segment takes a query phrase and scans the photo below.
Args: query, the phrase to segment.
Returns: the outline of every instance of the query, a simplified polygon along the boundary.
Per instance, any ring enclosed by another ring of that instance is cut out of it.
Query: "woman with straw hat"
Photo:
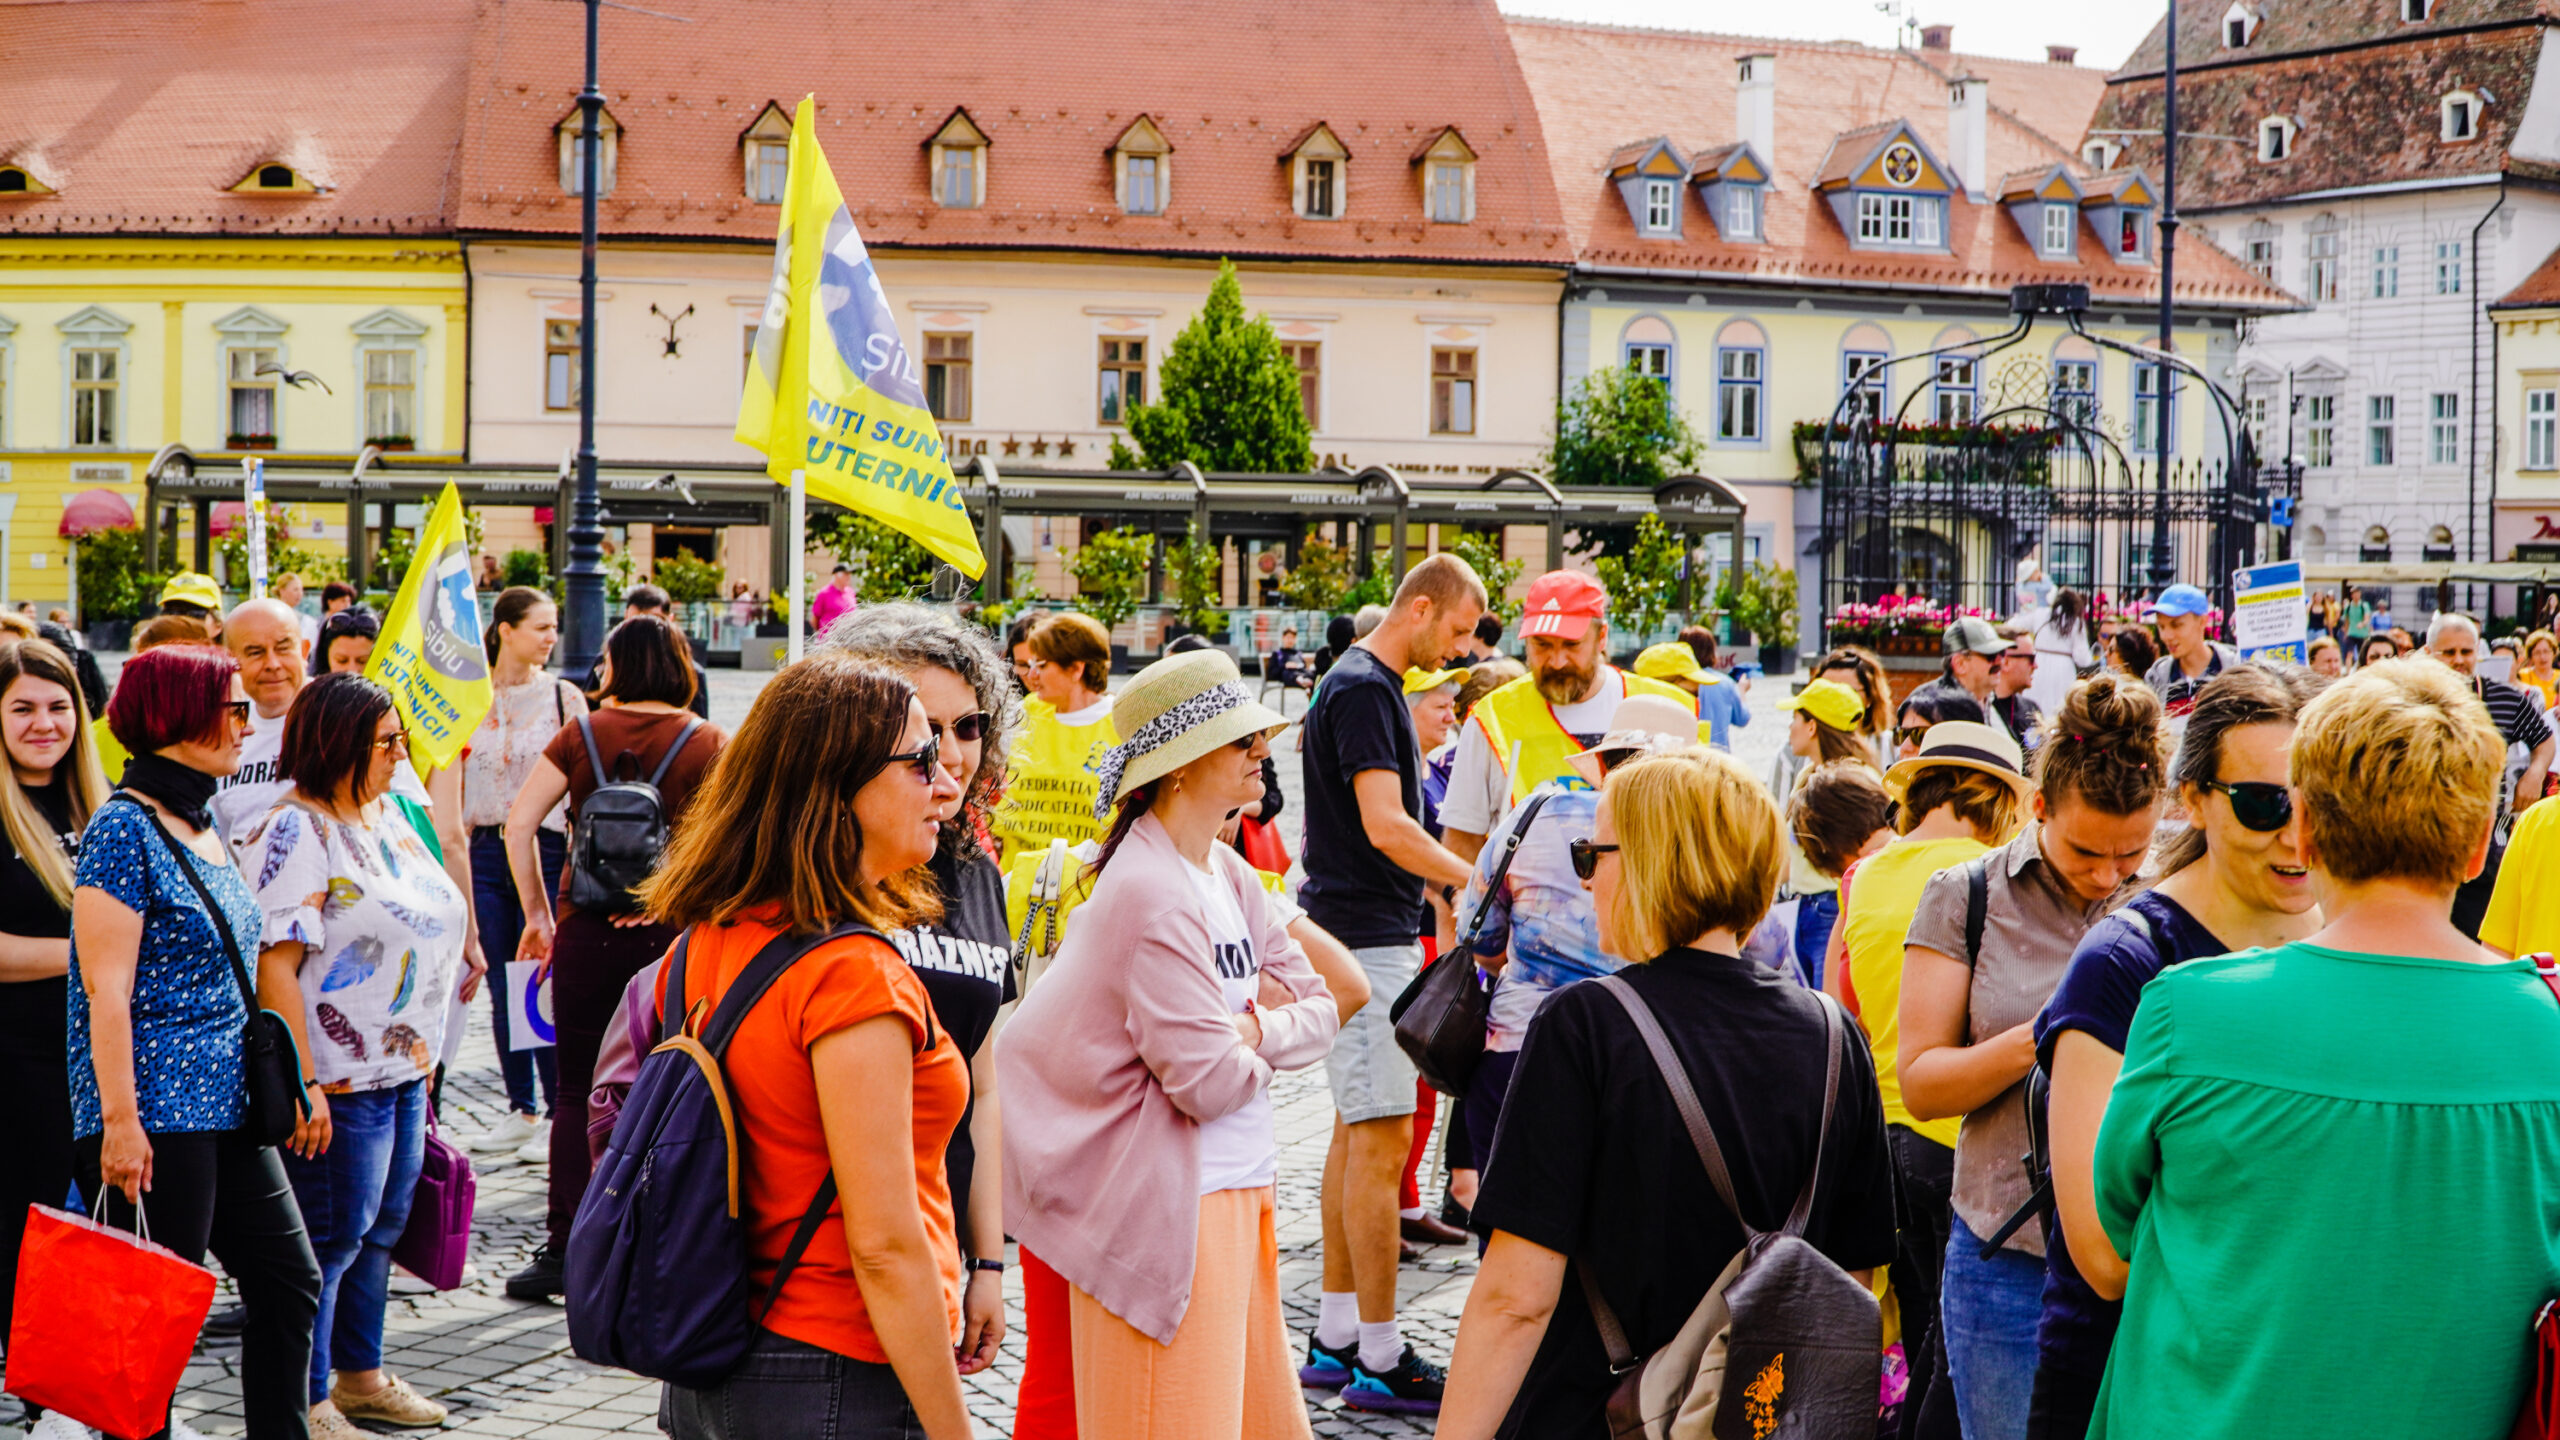
[[[1277,1155],[1269,1088],[1275,1070],[1308,1065],[1325,1056],[1343,1016],[1287,926],[1291,916],[1217,834],[1229,815],[1260,800],[1269,736],[1285,722],[1255,701],[1223,651],[1168,656],[1143,670],[1115,700],[1114,718],[1126,739],[1108,752],[1097,776],[1097,812],[1112,819],[1087,881],[1092,888],[1049,969],[1009,1025],[997,1065],[1006,1107],[1005,1227],[1070,1282],[1077,1419],[1081,1438],[1309,1436],[1280,1302],[1272,1191]]]

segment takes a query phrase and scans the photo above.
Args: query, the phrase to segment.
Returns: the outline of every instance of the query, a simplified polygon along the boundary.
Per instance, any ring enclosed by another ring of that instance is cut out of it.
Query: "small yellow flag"
[[[891,307],[814,133],[814,97],[803,97],[795,117],[773,275],[741,401],[734,438],[767,454],[769,474],[782,483],[802,469],[808,494],[867,515],[897,530],[974,580],[985,568],[983,553],[925,400],[920,371],[898,330]]]
[[[493,691],[485,653],[462,508],[457,488],[448,482],[419,535],[414,555],[364,673],[390,690],[421,770],[442,769],[458,756],[492,705]]]

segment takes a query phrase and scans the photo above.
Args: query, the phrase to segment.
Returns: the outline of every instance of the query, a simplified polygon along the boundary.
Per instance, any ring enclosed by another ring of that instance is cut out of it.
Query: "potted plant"
[[[276,446],[276,437],[272,434],[254,434],[234,432],[226,436],[226,447],[232,451],[255,450],[273,450]]]
[[[406,435],[392,435],[370,438],[367,443],[384,452],[405,452],[414,450],[414,438]]]
[[[1089,534],[1066,565],[1077,584],[1076,605],[1110,632],[1134,616],[1146,590],[1155,541],[1153,535],[1126,527]],[[1115,670],[1125,665],[1128,648],[1115,642],[1111,648]]]
[[[1223,555],[1221,546],[1201,536],[1194,521],[1182,542],[1168,547],[1165,554],[1166,575],[1173,592],[1175,623],[1167,626],[1164,637],[1167,644],[1182,634],[1196,633],[1214,641],[1224,639],[1229,621],[1223,606]]]
[[[1764,562],[1753,566],[1752,588],[1757,592],[1755,634],[1760,641],[1759,657],[1763,673],[1774,676],[1794,674],[1799,662],[1797,582],[1793,570]]]

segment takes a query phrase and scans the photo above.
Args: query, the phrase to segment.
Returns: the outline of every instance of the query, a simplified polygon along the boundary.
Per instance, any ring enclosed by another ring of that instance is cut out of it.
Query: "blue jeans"
[[[890,1366],[862,1361],[767,1331],[760,1335],[739,1367],[715,1387],[697,1390],[673,1384],[664,1385],[659,1417],[661,1428],[675,1440],[908,1440],[925,1434]]]
[[[515,1113],[549,1115],[555,1107],[558,1086],[554,1046],[518,1050],[509,1048],[510,1024],[503,964],[513,962],[525,919],[512,878],[500,828],[481,827],[473,832],[470,843],[476,917],[491,970],[484,984],[492,1006],[495,1037],[510,1107]],[[565,838],[548,830],[537,830],[538,859],[548,890],[555,895],[567,853]],[[536,1080],[540,1087],[540,1107],[536,1105]]]
[[[310,1391],[313,1405],[328,1398],[331,1370],[357,1372],[379,1369],[392,1250],[406,1227],[423,1161],[427,1088],[423,1079],[385,1089],[327,1096],[333,1130],[328,1148],[314,1160],[279,1150],[321,1270],[321,1288],[311,1352]]]
[[[1987,1261],[1980,1257],[1980,1240],[1959,1213],[1952,1218],[1940,1299],[1940,1325],[1964,1440],[2024,1440],[2037,1366],[2037,1334],[2045,1273],[2044,1260],[2020,1250],[2004,1248]]]

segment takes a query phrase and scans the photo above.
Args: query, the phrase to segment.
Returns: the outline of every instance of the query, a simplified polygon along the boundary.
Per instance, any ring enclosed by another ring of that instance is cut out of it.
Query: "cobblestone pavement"
[[[570,1354],[561,1307],[509,1300],[500,1286],[541,1241],[547,1166],[501,1161],[480,1169],[472,1276],[455,1292],[431,1293],[396,1272],[385,1340],[386,1366],[452,1410],[448,1430],[469,1435],[578,1440],[615,1433],[656,1434],[657,1384],[578,1360]],[[1276,1191],[1284,1300],[1292,1329],[1303,1334],[1315,1323],[1321,1264],[1318,1185],[1332,1117],[1320,1066],[1278,1079],[1274,1094],[1281,1163]],[[1408,1335],[1423,1352],[1445,1363],[1476,1264],[1470,1247],[1442,1247],[1403,1267],[1399,1310]],[[472,1008],[473,1031],[446,1086],[443,1122],[463,1142],[503,1115],[504,1096],[484,1002]],[[238,1341],[204,1343],[186,1372],[175,1409],[208,1436],[239,1435]],[[995,1367],[963,1383],[982,1435],[1008,1436],[1022,1362],[1020,1281],[1008,1271],[1010,1329]],[[1318,1436],[1426,1436],[1429,1423],[1344,1410],[1336,1398],[1310,1392],[1311,1416]],[[1786,687],[1763,682],[1751,697],[1757,723],[1736,736],[1743,758],[1762,771],[1785,735],[1773,705]],[[764,676],[713,671],[713,717],[726,726],[738,723]],[[1279,743],[1293,849],[1300,842],[1295,727]],[[232,1303],[227,1281],[215,1305]],[[0,1427],[0,1440],[15,1440],[17,1431]]]

